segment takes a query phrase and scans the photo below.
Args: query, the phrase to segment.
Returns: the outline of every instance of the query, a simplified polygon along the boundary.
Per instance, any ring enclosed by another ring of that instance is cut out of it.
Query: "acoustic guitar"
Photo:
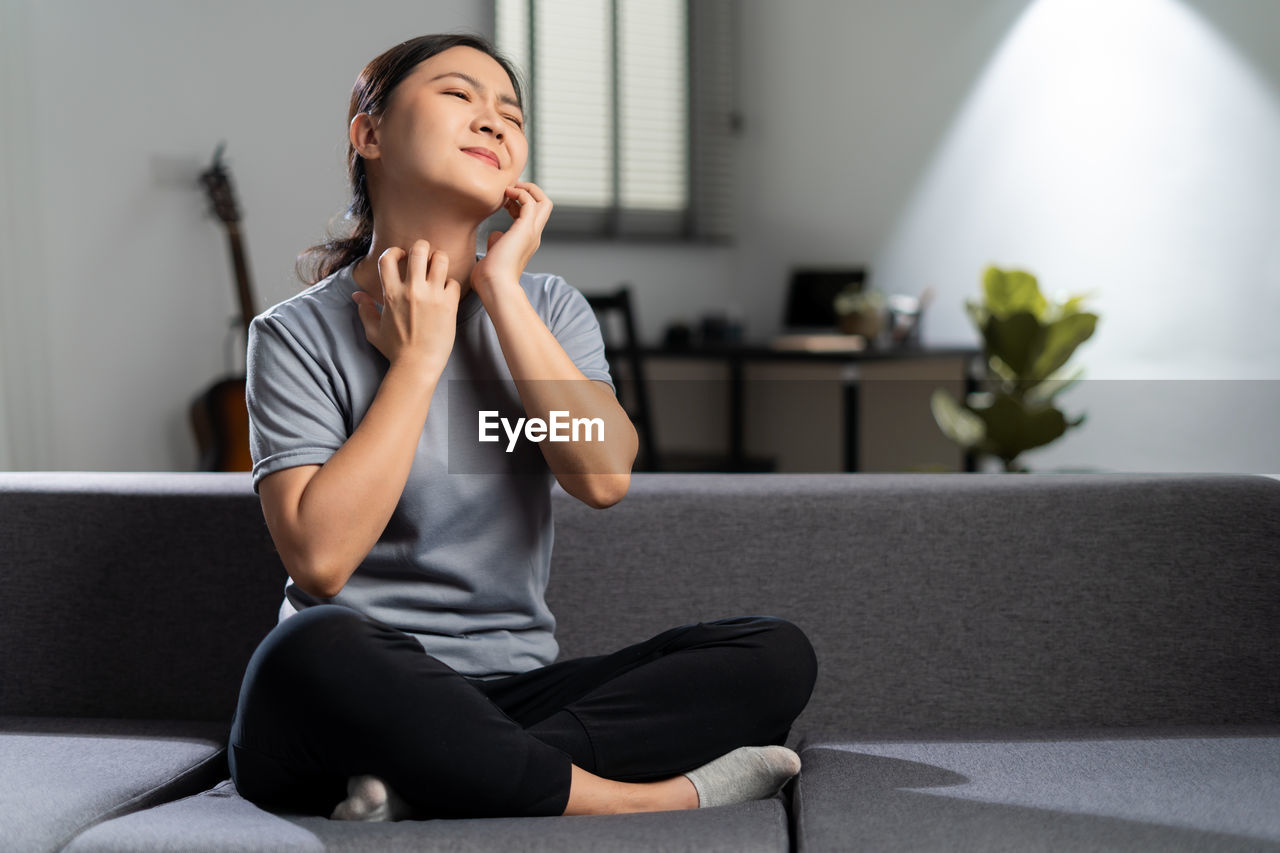
[[[207,471],[250,471],[252,464],[249,448],[249,426],[245,395],[245,376],[241,374],[225,377],[215,382],[195,399],[191,406],[190,417],[199,452],[199,467]],[[240,326],[246,343],[250,322],[256,314],[246,255],[239,227],[240,217],[229,173],[221,159],[225,144],[218,144],[210,167],[200,175],[200,183],[204,186],[215,213],[226,229],[234,273],[234,280],[240,311]]]

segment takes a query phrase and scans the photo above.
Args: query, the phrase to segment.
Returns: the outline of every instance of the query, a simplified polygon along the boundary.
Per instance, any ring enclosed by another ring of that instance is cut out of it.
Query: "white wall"
[[[925,322],[926,341],[943,344],[975,341],[962,302],[977,296],[981,271],[988,262],[1030,269],[1049,292],[1093,291],[1101,318],[1098,334],[1077,355],[1093,381],[1063,398],[1069,413],[1089,412],[1089,425],[1028,459],[1033,466],[1113,469],[1279,471],[1280,382],[1239,383],[1237,379],[1280,379],[1280,121],[1280,4],[1261,0],[920,0],[779,4],[750,1],[744,80],[751,95],[742,246],[734,270],[757,328],[781,312],[778,282],[795,263],[868,262],[875,285],[890,292],[916,293],[932,285],[939,295]]]
[[[48,366],[49,336],[43,289],[30,283],[37,281],[42,260],[40,219],[43,206],[30,160],[37,146],[33,145],[31,124],[32,80],[27,39],[30,24],[23,4],[0,0],[0,133],[0,468],[35,468],[51,466],[47,433],[50,425]]]
[[[384,2],[358,12],[351,4],[241,0],[212,4],[130,0],[102,4],[93,0],[8,1],[22,9],[26,31],[10,37],[25,44],[30,63],[26,115],[5,110],[26,141],[15,169],[30,173],[39,207],[39,249],[20,250],[16,270],[6,262],[4,293],[38,294],[48,333],[32,333],[26,344],[48,359],[47,448],[38,458],[16,452],[29,466],[69,469],[182,469],[194,466],[195,449],[186,420],[187,402],[203,387],[228,370],[226,340],[235,305],[224,233],[193,181],[223,139],[243,213],[253,277],[261,306],[293,293],[292,263],[298,249],[320,237],[326,218],[341,207],[344,126],[350,87],[363,64],[395,41],[422,31],[486,28],[485,6],[471,2]]]
[[[757,337],[776,332],[787,271],[795,264],[868,263],[876,285],[892,292],[939,291],[924,329],[932,343],[973,342],[961,309],[987,262],[1029,268],[1049,290],[1095,290],[1103,324],[1079,357],[1094,378],[1280,379],[1280,337],[1270,332],[1280,309],[1280,67],[1280,4],[1258,0],[742,0],[744,141],[740,240],[732,248],[545,244],[532,266],[560,272],[585,291],[634,282],[645,336],[655,340],[669,320],[736,305]],[[427,31],[488,28],[487,2],[381,0],[355,8],[327,0],[182,4],[151,0],[0,0],[4,14],[0,208],[4,414],[10,466],[30,468],[189,469],[196,458],[185,415],[190,396],[224,371],[227,325],[235,309],[223,231],[189,183],[222,138],[237,185],[260,306],[296,291],[291,265],[343,203],[343,126],[350,85],[363,63],[398,39]],[[1037,466],[1280,471],[1268,423],[1280,415],[1272,385],[1202,387],[1249,401],[1246,425],[1210,455],[1196,453],[1220,433],[1206,410],[1157,419],[1164,440],[1132,453],[1133,434],[1147,428],[1087,386],[1071,393],[1068,409],[1089,411],[1089,426],[1030,461]]]

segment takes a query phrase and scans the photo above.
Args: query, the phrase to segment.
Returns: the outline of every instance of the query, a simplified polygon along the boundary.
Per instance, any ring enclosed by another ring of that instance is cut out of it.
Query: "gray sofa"
[[[698,619],[757,613],[787,617],[808,631],[820,658],[819,686],[793,732],[805,769],[779,798],[726,808],[630,816],[356,824],[264,812],[239,797],[227,779],[224,742],[245,662],[274,621],[284,577],[247,478],[241,475],[0,473],[0,849],[20,851],[445,850],[1280,850],[1280,482],[1263,477],[1092,475],[635,475],[629,497],[608,511],[595,511],[558,492],[551,599],[565,656],[598,653]]]

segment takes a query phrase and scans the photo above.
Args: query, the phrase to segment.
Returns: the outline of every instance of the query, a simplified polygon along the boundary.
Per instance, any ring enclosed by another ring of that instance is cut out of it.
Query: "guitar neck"
[[[229,221],[225,223],[235,276],[237,294],[240,310],[242,326],[247,340],[249,326],[256,313],[248,269],[247,258],[237,221]]]

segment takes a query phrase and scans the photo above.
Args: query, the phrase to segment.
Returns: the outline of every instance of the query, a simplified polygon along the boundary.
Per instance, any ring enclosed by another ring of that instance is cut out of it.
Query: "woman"
[[[350,104],[348,157],[355,233],[310,250],[319,260],[313,286],[254,319],[249,345],[248,388],[255,483],[270,531],[289,576],[279,623],[257,649],[247,669],[232,728],[229,753],[233,778],[241,794],[260,805],[354,819],[589,814],[693,808],[771,796],[799,769],[798,757],[780,745],[811,693],[817,664],[807,638],[790,623],[764,617],[686,625],[611,655],[555,663],[554,621],[543,599],[551,555],[551,478],[591,507],[606,508],[624,497],[637,447],[636,433],[614,395],[598,327],[583,296],[558,277],[524,272],[553,205],[535,184],[518,181],[528,155],[517,76],[484,40],[464,35],[436,35],[407,40],[372,61],[357,79]],[[486,411],[549,419],[556,411],[601,423],[604,429],[561,442],[482,443],[475,426]],[[491,233],[484,257],[474,255],[478,227],[501,208],[514,220],[506,232]]]

